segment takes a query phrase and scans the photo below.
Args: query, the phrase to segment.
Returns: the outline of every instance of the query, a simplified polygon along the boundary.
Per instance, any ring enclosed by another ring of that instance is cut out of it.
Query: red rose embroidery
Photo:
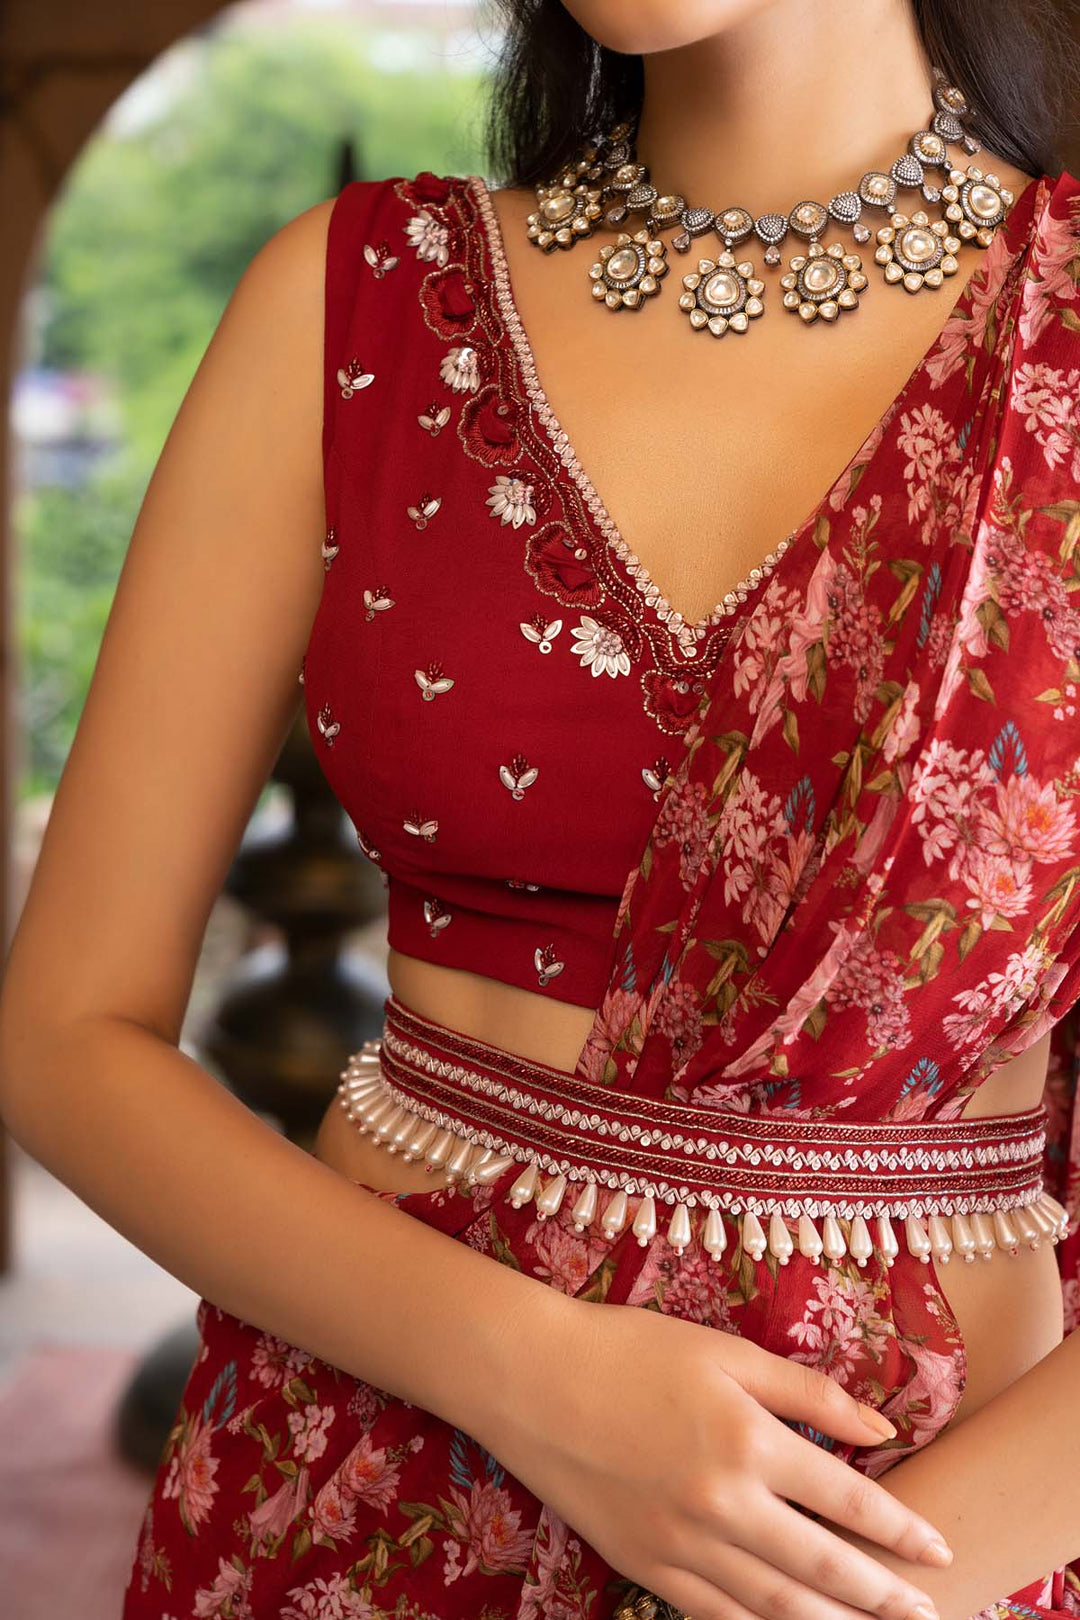
[[[542,590],[552,595],[564,605],[578,607],[593,606],[602,599],[602,591],[586,549],[562,523],[554,522],[543,526],[529,541],[526,558],[526,567]]]
[[[446,202],[450,193],[450,182],[448,178],[439,176],[431,171],[423,171],[415,176],[411,184],[412,195],[421,203],[439,205]]]
[[[460,434],[466,452],[485,466],[507,465],[517,460],[520,450],[518,428],[519,408],[515,402],[499,396],[499,387],[489,383],[465,403],[461,413]]]
[[[472,326],[475,313],[475,303],[460,265],[450,265],[425,276],[420,288],[420,300],[426,323],[441,338],[447,340],[456,338]]]
[[[703,695],[703,682],[701,678],[674,677],[660,670],[650,670],[643,674],[641,680],[646,710],[666,734],[681,734],[688,728],[698,709]]]

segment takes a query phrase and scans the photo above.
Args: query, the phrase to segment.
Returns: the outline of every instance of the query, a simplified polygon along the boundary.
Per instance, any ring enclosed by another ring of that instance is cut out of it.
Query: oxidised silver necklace
[[[790,233],[806,248],[792,256],[781,279],[783,306],[809,324],[855,310],[868,281],[859,253],[821,240],[831,223],[851,230],[857,245],[868,243],[873,233],[863,214],[881,209],[890,217],[876,232],[875,258],[887,283],[901,285],[910,293],[937,287],[958,269],[957,253],[965,240],[988,248],[1014,197],[995,174],[953,165],[949,144],[960,143],[969,157],[981,148],[962,123],[970,112],[966,98],[935,69],[934,112],[927,127],[917,130],[887,171],[866,171],[854,190],[839,191],[826,203],[803,199],[786,213],[753,214],[741,205],[714,210],[689,204],[680,193],[660,193],[635,151],[637,118],[622,119],[589,145],[549,183],[535,186],[538,207],[527,219],[527,237],[543,250],[568,249],[603,223],[616,228],[633,215],[645,215],[643,226],[603,246],[588,272],[594,299],[609,310],[640,309],[658,290],[670,267],[660,231],[677,226],[671,246],[685,254],[695,240],[714,233],[724,245],[718,255],[700,258],[696,270],[684,275],[678,303],[693,327],[719,337],[729,330],[743,332],[764,310],[765,283],[749,258],[739,259],[734,251],[754,236],[763,246],[766,266],[781,264],[781,244]],[[926,210],[894,211],[897,193],[917,190],[926,203],[943,205],[942,217],[932,220]]]

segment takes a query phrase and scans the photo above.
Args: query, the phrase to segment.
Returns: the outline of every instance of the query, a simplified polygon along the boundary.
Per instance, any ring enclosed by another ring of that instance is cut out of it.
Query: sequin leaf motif
[[[451,414],[451,407],[447,405],[440,408],[433,402],[428,405],[426,412],[419,413],[417,419],[420,426],[430,433],[432,437],[437,437],[441,430],[449,422]]]
[[[423,914],[432,937],[436,937],[451,922],[452,914],[437,897],[424,899],[423,906]]]
[[[337,378],[343,398],[348,399],[356,392],[369,386],[374,381],[374,374],[365,371],[359,358],[353,358],[344,366],[338,369]]]
[[[365,611],[365,619],[369,621],[373,619],[376,612],[385,611],[394,605],[395,600],[389,593],[389,586],[381,585],[371,589],[365,588],[362,594]]]
[[[381,852],[369,841],[361,830],[357,828],[356,833],[357,842],[364,856],[377,865],[381,860]]]
[[[364,244],[363,253],[365,260],[372,270],[375,279],[381,279],[388,272],[397,266],[399,262],[399,258],[391,253],[389,244],[386,240],[382,240],[374,247],[370,244]]]
[[[332,562],[338,553],[340,545],[335,543],[336,532],[334,527],[330,527],[321,545],[321,554],[324,561],[324,569],[328,572]]]
[[[630,674],[630,660],[621,637],[617,631],[602,624],[588,615],[582,615],[580,623],[571,631],[575,638],[571,650],[580,657],[583,667],[590,667],[594,678],[605,673],[613,678],[620,674]]]
[[[503,764],[499,766],[499,779],[511,793],[514,799],[519,800],[523,798],[525,790],[537,780],[539,768],[529,765],[525,756],[519,753],[514,756],[509,766]]]
[[[538,947],[534,954],[534,963],[538,976],[538,981],[541,988],[545,987],[553,978],[563,970],[565,964],[559,960],[554,946],[550,944],[545,947]]]
[[[449,691],[455,684],[453,679],[445,676],[440,665],[436,663],[430,663],[425,670],[417,668],[414,672],[414,677],[425,700],[432,700],[435,696]]]
[[[317,715],[317,726],[320,733],[326,742],[328,747],[333,745],[334,739],[340,731],[340,722],[333,721],[329,704],[324,704]]]
[[[651,766],[642,768],[642,778],[646,786],[652,791],[654,799],[658,799],[664,783],[670,771],[670,767],[666,758],[661,757]]]
[[[414,248],[418,259],[437,263],[441,269],[449,261],[449,230],[446,224],[439,221],[426,209],[422,209],[408,220],[404,228],[407,239]]]
[[[415,836],[419,836],[429,842],[434,842],[438,827],[438,822],[434,819],[423,819],[419,812],[414,812],[403,820],[403,827],[405,831]]]
[[[442,504],[441,497],[437,497],[425,491],[420,495],[417,505],[408,505],[407,514],[415,523],[418,530],[423,530],[427,525],[429,521],[437,512]]]
[[[533,486],[522,479],[500,474],[490,487],[486,503],[491,508],[490,515],[499,518],[503,525],[510,524],[516,529],[521,527],[523,523],[536,524],[536,511],[533,502],[534,493]]]
[[[538,646],[540,652],[546,654],[551,652],[553,640],[561,632],[563,620],[559,619],[547,620],[544,615],[538,614],[530,621],[520,623],[520,629],[526,639]]]

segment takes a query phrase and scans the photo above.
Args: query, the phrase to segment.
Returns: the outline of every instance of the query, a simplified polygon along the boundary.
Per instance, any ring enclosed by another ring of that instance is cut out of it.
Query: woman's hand
[[[699,1620],[854,1620],[855,1612],[902,1620],[921,1604],[930,1620],[935,1608],[925,1593],[790,1504],[800,1505],[906,1558],[941,1565],[952,1558],[938,1530],[867,1477],[780,1421],[798,1419],[843,1442],[869,1446],[889,1436],[866,1419],[869,1412],[828,1377],[730,1334],[648,1310],[571,1300],[560,1331],[529,1363],[510,1409],[503,1407],[482,1442],[622,1574]]]

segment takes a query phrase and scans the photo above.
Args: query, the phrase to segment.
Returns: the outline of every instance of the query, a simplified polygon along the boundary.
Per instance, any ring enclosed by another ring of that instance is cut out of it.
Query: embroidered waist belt
[[[924,1261],[946,1262],[954,1251],[968,1261],[1066,1236],[1067,1212],[1043,1187],[1044,1105],[1011,1115],[945,1121],[861,1122],[746,1114],[616,1093],[421,1017],[391,995],[386,1000],[383,1034],[351,1056],[338,1088],[341,1105],[360,1131],[407,1161],[417,1160],[467,1185],[495,1182],[516,1163],[523,1167],[504,1195],[517,1208],[534,1199],[538,1219],[555,1215],[568,1198],[573,1228],[615,1238],[628,1226],[643,1247],[661,1231],[678,1254],[691,1244],[697,1224],[703,1249],[717,1261],[734,1237],[756,1262],[768,1251],[783,1265],[795,1251],[814,1261],[851,1257],[864,1266],[877,1250],[890,1266],[900,1249],[893,1222],[901,1225],[909,1252]]]

